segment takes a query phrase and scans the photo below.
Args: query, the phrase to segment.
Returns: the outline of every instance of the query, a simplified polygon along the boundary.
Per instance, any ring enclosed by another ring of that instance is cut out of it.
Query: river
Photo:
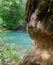
[[[23,49],[28,50],[30,50],[32,42],[30,37],[28,33],[26,32],[5,32],[5,35],[3,31],[3,35],[2,32],[0,32],[0,37],[1,35],[4,40],[5,38],[5,42],[9,44],[14,44],[19,47],[17,48],[21,50]]]

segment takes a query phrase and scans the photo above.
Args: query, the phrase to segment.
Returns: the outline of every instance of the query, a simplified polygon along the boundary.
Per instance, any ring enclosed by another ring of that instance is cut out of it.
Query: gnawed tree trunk
[[[28,0],[26,9],[25,18],[27,22],[27,27],[26,27],[29,34],[32,40],[32,46],[31,50],[28,55],[24,58],[23,63],[22,65],[53,65],[53,0]]]

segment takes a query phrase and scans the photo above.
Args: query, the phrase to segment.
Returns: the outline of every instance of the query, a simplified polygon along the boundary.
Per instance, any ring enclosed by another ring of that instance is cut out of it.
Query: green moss
[[[37,9],[37,14],[38,16],[43,18],[43,16],[44,18],[46,14],[51,13],[52,15],[53,11],[53,0],[36,0],[38,1],[34,0],[27,0],[26,9],[25,17],[26,21],[29,21],[29,19],[32,13]],[[36,6],[36,4],[37,4],[37,5]]]

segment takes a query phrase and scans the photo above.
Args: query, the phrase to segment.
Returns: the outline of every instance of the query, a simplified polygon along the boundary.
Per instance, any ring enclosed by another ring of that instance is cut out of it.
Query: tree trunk
[[[25,58],[24,56],[23,64],[21,65],[53,65],[53,0],[28,0],[27,3],[26,7],[27,5],[26,9],[25,18],[27,22],[27,26],[26,27],[29,34],[32,40],[32,47],[29,53]]]

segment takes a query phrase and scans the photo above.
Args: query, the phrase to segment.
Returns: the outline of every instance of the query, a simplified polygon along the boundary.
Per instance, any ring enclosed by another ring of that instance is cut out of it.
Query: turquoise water
[[[19,47],[18,48],[30,49],[31,47],[31,39],[28,33],[26,32],[5,32],[5,35],[3,35],[4,40],[5,38],[6,43],[11,44],[15,44]]]

